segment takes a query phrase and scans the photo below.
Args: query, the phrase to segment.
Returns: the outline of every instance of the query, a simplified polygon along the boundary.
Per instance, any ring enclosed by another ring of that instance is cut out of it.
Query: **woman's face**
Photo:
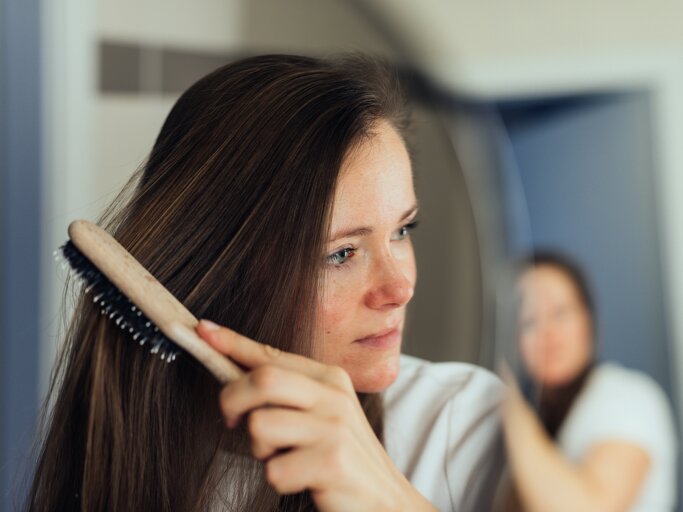
[[[393,382],[399,372],[399,357],[407,304],[413,295],[416,278],[415,258],[409,231],[417,211],[410,160],[402,138],[388,122],[382,120],[373,131],[377,133],[345,158],[335,195],[331,223],[331,235],[327,243],[323,290],[318,317],[321,324],[322,352],[319,357],[323,362],[340,366],[348,372],[358,392],[379,392]]]
[[[592,358],[592,340],[591,319],[571,278],[563,271],[550,265],[539,265],[523,274],[519,283],[521,298],[521,305],[519,319],[520,345],[522,357],[528,372],[535,381],[545,386],[555,387],[569,382],[583,370]]]

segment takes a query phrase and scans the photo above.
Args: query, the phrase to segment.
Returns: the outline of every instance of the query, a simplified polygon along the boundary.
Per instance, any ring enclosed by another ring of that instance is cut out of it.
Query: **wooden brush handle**
[[[203,365],[223,384],[238,378],[243,372],[238,366],[209,345],[197,335],[195,330],[198,320],[176,298],[106,231],[93,223],[83,220],[76,220],[69,225],[68,234],[73,243],[120,291],[156,325],[163,334],[189,353]]]

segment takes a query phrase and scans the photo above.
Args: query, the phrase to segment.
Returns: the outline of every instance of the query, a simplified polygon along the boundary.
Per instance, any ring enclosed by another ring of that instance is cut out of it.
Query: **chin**
[[[362,367],[357,367],[348,372],[351,378],[356,391],[362,393],[378,393],[383,391],[395,381],[399,373],[400,367],[399,353],[396,356],[384,361],[370,365],[366,368]]]
[[[575,375],[569,372],[562,370],[555,371],[550,371],[545,373],[542,377],[542,384],[547,387],[553,388],[562,386],[571,382]]]

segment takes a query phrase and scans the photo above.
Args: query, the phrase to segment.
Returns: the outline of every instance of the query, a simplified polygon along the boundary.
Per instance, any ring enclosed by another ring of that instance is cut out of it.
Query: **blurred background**
[[[409,142],[414,149],[417,193],[422,207],[421,226],[415,233],[419,281],[409,320],[405,351],[428,359],[469,361],[492,368],[503,354],[514,357],[511,292],[514,259],[537,245],[566,251],[587,269],[598,301],[599,356],[650,374],[668,394],[680,424],[683,402],[683,238],[683,70],[682,2],[575,1],[569,3],[376,0],[0,0],[0,403],[0,509],[9,508],[8,492],[24,484],[15,473],[26,461],[59,339],[61,294],[65,273],[53,260],[51,252],[65,241],[68,222],[79,217],[95,220],[145,158],[168,111],[180,93],[202,75],[227,62],[256,53],[296,53],[323,56],[341,51],[362,50],[388,57],[403,71],[414,101],[415,125]]]

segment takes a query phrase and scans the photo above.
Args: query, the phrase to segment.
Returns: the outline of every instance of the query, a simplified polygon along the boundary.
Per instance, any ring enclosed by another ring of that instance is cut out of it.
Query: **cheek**
[[[348,302],[344,296],[337,295],[335,296],[326,298],[323,302],[320,309],[320,317],[321,319],[323,332],[326,337],[333,335],[340,325],[343,325],[347,315],[348,306]]]
[[[572,329],[572,344],[571,351],[572,355],[571,359],[580,371],[590,358],[592,353],[592,334],[590,326],[587,322],[582,320],[583,321],[576,322]]]
[[[319,332],[321,332],[324,341],[329,342],[341,336],[353,320],[352,316],[359,298],[358,293],[360,288],[343,276],[329,275],[325,283],[325,292],[320,302],[318,311],[319,323]],[[345,271],[339,271],[331,270],[330,274],[337,272],[341,273]]]
[[[520,336],[520,350],[523,361],[527,369],[533,373],[536,372],[539,365],[540,349],[538,341],[538,337],[534,334],[527,333]]]

